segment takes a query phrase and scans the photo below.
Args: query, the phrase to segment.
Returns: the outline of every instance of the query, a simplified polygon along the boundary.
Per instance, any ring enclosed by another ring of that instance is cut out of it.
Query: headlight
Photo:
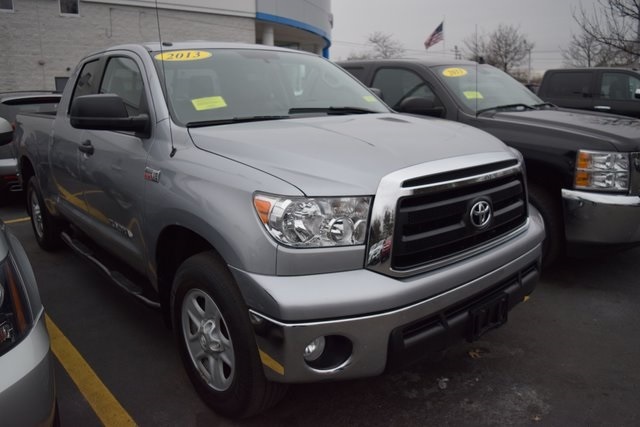
[[[630,168],[629,153],[605,152],[579,150],[577,156],[575,180],[574,184],[576,189],[602,190],[617,191],[623,192],[629,190],[630,172]]]
[[[291,247],[305,248],[358,245],[364,244],[368,228],[367,223],[371,198],[367,197],[312,198],[296,197],[282,197],[257,193],[254,197],[254,205],[261,221],[269,232],[278,242]]]
[[[11,260],[8,256],[6,259],[0,262],[0,356],[16,345],[27,333],[33,323],[32,315],[26,300],[25,292],[16,270],[13,265]]]

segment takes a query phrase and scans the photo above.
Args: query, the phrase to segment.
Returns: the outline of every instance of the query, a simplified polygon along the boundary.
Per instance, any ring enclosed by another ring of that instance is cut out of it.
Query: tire
[[[188,258],[178,269],[172,286],[171,307],[174,328],[182,360],[189,378],[203,401],[220,415],[232,418],[245,418],[263,411],[276,404],[285,394],[287,385],[270,382],[265,378],[247,308],[231,275],[220,258],[212,252],[204,252]]]
[[[62,241],[60,235],[62,228],[61,221],[51,215],[44,203],[35,175],[29,179],[27,190],[27,207],[35,237],[37,242],[41,248],[47,251],[52,251],[58,249],[61,245]]]
[[[535,184],[529,186],[529,200],[533,206],[539,210],[543,219],[546,235],[542,249],[542,261],[543,269],[547,269],[553,267],[565,254],[565,250],[566,246],[562,210],[559,202],[550,192]]]

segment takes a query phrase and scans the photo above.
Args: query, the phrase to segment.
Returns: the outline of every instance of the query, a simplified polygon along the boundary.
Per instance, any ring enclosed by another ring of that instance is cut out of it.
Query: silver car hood
[[[375,194],[380,179],[388,173],[414,165],[446,158],[489,152],[504,152],[508,150],[499,140],[486,133],[459,123],[436,119],[428,119],[389,113],[305,118],[223,125],[190,129],[190,134],[195,145],[202,150],[226,157],[258,169],[291,183],[307,195],[314,196],[366,195]]]

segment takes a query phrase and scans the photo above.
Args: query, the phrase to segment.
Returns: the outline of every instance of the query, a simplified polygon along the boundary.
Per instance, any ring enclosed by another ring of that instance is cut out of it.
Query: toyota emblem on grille
[[[491,206],[487,200],[480,200],[473,204],[470,210],[470,220],[473,226],[474,226],[478,229],[481,229],[487,226],[491,220],[492,214]]]

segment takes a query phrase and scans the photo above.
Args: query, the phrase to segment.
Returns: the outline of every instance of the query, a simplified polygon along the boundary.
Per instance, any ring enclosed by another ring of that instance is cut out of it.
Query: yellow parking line
[[[24,222],[30,221],[30,217],[25,217],[16,219],[11,220],[7,220],[3,222],[6,224],[12,224]]]
[[[48,315],[45,316],[46,322],[51,341],[51,349],[103,424],[108,427],[115,426],[135,426],[136,424],[131,417],[115,398],[80,354],[52,321]]]

